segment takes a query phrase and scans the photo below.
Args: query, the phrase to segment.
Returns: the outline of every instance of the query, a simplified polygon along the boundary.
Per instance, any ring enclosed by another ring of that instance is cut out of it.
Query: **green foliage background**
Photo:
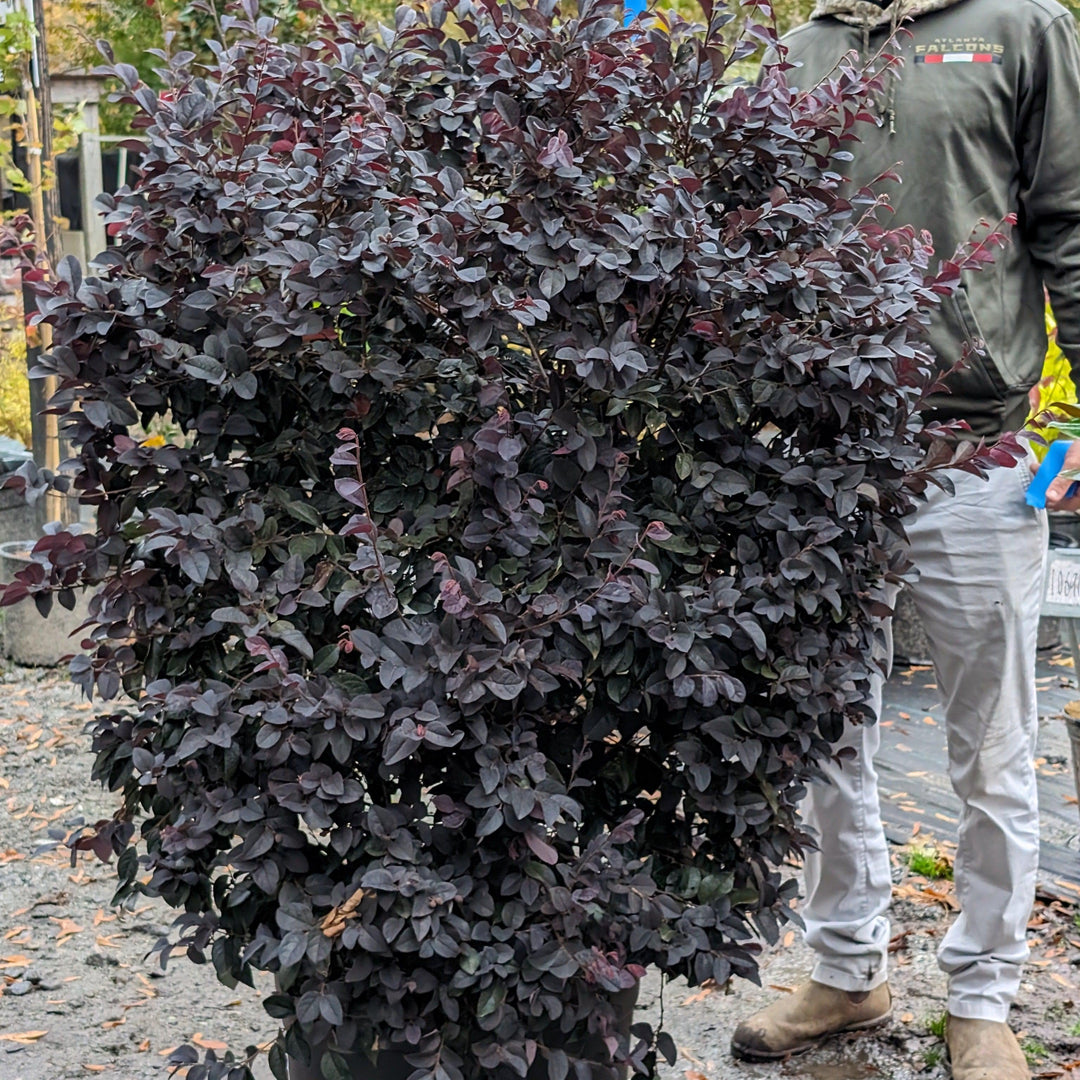
[[[157,88],[162,84],[154,71],[162,61],[148,53],[150,49],[164,49],[167,36],[171,35],[171,52],[190,50],[198,56],[209,56],[206,41],[221,38],[216,16],[206,11],[205,4],[184,0],[51,0],[49,15],[50,62],[54,71],[94,67],[103,62],[96,42],[108,42],[118,62],[134,65],[147,85]],[[302,37],[319,13],[301,10],[300,0],[262,0],[263,13],[279,19],[282,39]],[[349,11],[374,21],[392,21],[396,0],[322,0],[327,9],[339,12]],[[120,134],[130,131],[130,110],[103,103],[102,116],[105,131]],[[226,0],[215,0],[218,12],[226,8]]]

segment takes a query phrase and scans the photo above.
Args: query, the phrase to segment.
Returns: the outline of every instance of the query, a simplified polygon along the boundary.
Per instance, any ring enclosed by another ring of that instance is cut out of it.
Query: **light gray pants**
[[[1034,753],[1037,731],[1035,668],[1038,620],[1047,537],[1046,513],[1028,508],[1023,498],[1031,475],[1024,464],[991,472],[989,481],[954,473],[955,496],[934,489],[908,528],[913,560],[920,576],[911,592],[931,645],[947,722],[949,776],[962,804],[955,872],[957,894],[962,910],[938,949],[939,964],[949,977],[948,1012],[959,1017],[1006,1021],[1028,953],[1024,935],[1033,903],[1039,851],[1039,830]],[[806,860],[806,939],[818,956],[814,980],[850,992],[870,989],[886,980],[890,929],[887,913],[891,897],[890,859],[881,821],[874,756],[881,738],[877,724],[851,726],[843,744],[856,748],[857,759],[827,769],[832,783],[812,785],[803,816],[819,837],[820,850]],[[880,685],[874,709],[880,714]]]

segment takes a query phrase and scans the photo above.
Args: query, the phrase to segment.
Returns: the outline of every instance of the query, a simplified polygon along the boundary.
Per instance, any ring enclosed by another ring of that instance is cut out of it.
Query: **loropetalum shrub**
[[[795,94],[777,67],[756,87],[729,82],[724,72],[773,35],[753,17],[744,41],[724,41],[728,11],[707,11],[708,33],[645,23],[624,30],[618,6],[460,4],[399,11],[397,31],[373,40],[344,18],[304,45],[280,44],[251,1],[230,18],[213,68],[191,70],[189,54],[162,61],[167,91],[158,97],[119,64],[146,148],[136,189],[106,200],[112,246],[85,279],[72,261],[36,285],[57,345],[42,367],[60,380],[55,404],[76,453],[65,479],[25,470],[27,491],[64,483],[97,513],[95,531],[53,530],[3,602],[99,586],[75,680],[106,703],[94,724],[95,776],[123,797],[116,816],[72,843],[119,859],[120,897],[158,896],[181,912],[172,944],[229,982],[272,971],[280,990],[265,1003],[284,1031],[270,1056],[275,1075],[324,1044],[326,1080],[347,1074],[340,1049],[405,1050],[418,1078],[606,1077],[618,1061],[649,1074],[671,1039],[642,1026],[620,1034],[610,999],[651,968],[693,984],[755,976],[756,934],[770,940],[793,918],[794,885],[776,869],[805,846],[795,807],[847,720],[862,718],[880,650],[873,621],[905,562],[895,543],[926,467],[917,409],[934,375],[920,337],[928,312],[987,247],[932,270],[928,239],[878,224],[872,191],[846,202],[827,159],[855,135],[881,77],[843,64],[823,87]],[[199,1062],[188,1077],[246,1077],[246,1064]],[[184,438],[139,438],[166,418]]]

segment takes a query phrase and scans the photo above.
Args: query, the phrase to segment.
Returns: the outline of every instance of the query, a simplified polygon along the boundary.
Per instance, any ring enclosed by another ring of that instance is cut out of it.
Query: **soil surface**
[[[65,851],[45,850],[51,830],[60,835],[81,822],[110,815],[114,798],[91,784],[88,739],[83,729],[92,711],[60,673],[16,669],[0,676],[0,1080],[76,1080],[102,1074],[107,1080],[165,1080],[168,1050],[184,1042],[242,1051],[273,1038],[275,1023],[262,1012],[260,998],[269,989],[227,988],[217,983],[211,970],[177,957],[164,972],[147,954],[173,917],[164,905],[150,904],[122,914],[111,908],[112,870],[88,857],[73,868]],[[676,982],[663,988],[664,1017],[681,1054],[674,1068],[664,1070],[668,1080],[754,1080],[765,1077],[834,1080],[937,1078],[947,1076],[938,1029],[945,1002],[945,984],[933,956],[955,908],[950,881],[921,878],[910,870],[903,846],[894,852],[895,1012],[893,1021],[878,1033],[836,1043],[796,1061],[765,1067],[737,1064],[726,1053],[730,1036],[739,1019],[796,985],[810,971],[809,953],[793,933],[762,959],[762,989],[742,984],[729,993],[710,987],[690,990]],[[1080,1077],[1080,927],[1070,906],[1046,897],[1034,914],[1030,930],[1033,956],[1013,1018],[1039,1077]],[[660,983],[653,977],[644,987],[641,1010],[655,1021],[660,1011]],[[256,1069],[260,1078],[270,1077],[263,1061]]]

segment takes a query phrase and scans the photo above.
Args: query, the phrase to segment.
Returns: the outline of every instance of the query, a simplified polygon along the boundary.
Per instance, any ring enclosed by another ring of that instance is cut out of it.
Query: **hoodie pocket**
[[[975,402],[988,399],[998,401],[1004,400],[1008,394],[1008,384],[990,353],[976,317],[967,290],[962,286],[943,304],[943,339],[939,342],[931,339],[943,368],[947,372],[964,358],[965,347],[969,347],[968,355],[959,369],[948,375],[946,382],[955,398]],[[972,346],[979,344],[979,352]]]

